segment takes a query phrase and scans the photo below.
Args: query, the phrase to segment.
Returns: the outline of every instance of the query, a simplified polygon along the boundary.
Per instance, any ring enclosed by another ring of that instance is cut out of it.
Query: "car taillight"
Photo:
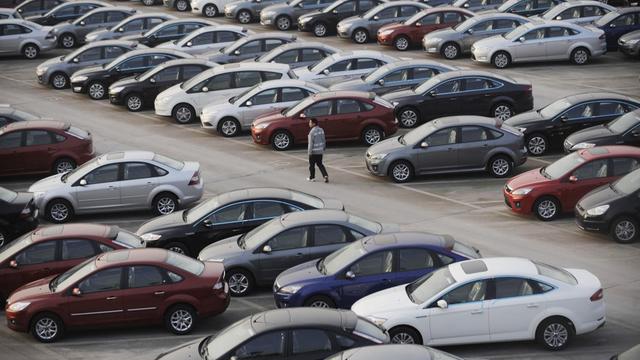
[[[603,289],[600,289],[594,293],[590,298],[590,299],[592,302],[597,301],[603,299]]]
[[[195,171],[188,185],[195,185],[199,184],[200,180],[200,176],[199,171]]]

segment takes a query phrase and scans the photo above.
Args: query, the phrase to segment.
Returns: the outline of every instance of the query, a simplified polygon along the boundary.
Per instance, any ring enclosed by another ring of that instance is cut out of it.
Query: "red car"
[[[92,139],[89,132],[72,126],[70,124],[56,121],[45,121],[40,120],[12,123],[0,129],[0,176],[7,175],[46,173],[64,173],[93,158],[94,154]]]
[[[137,235],[121,229],[116,226],[109,226],[94,224],[70,224],[68,225],[58,225],[39,228],[15,240],[0,251],[0,302],[4,304],[4,300],[16,289],[30,282],[52,275],[61,273],[73,267],[86,259],[101,253],[126,248],[143,247],[144,244]]]
[[[425,35],[436,30],[454,26],[474,16],[473,12],[457,7],[445,7],[447,6],[427,9],[417,13],[402,23],[396,23],[383,26],[378,30],[377,37],[378,43],[382,45],[392,45],[398,50],[405,51],[412,47],[421,46],[422,40]]]
[[[229,304],[228,286],[224,281],[224,268],[221,262],[202,262],[165,249],[150,248],[144,249],[120,250],[98,255],[57,276],[48,277],[31,283],[20,288],[9,297],[6,307],[7,326],[15,331],[30,332],[40,342],[53,342],[59,339],[65,330],[79,328],[101,328],[113,326],[163,324],[172,332],[179,335],[188,333],[193,329],[198,317],[206,317],[224,312]]]
[[[554,220],[561,212],[571,212],[582,197],[593,189],[611,182],[640,167],[640,148],[626,146],[607,146],[581,150],[570,154],[545,167],[528,171],[509,180],[503,190],[506,204],[513,211],[520,214],[528,214],[532,212],[541,220],[546,221]]]
[[[394,134],[398,128],[398,123],[394,115],[394,108],[391,103],[371,93],[352,91],[333,91],[318,93],[308,97],[288,109],[264,115],[255,119],[251,126],[252,136],[255,143],[264,145],[271,144],[275,150],[286,150],[290,148],[296,143],[307,143],[307,136],[309,132],[309,118],[318,118],[319,126],[324,129],[326,141],[354,140],[361,139],[365,144],[370,145],[377,143],[386,136]]]

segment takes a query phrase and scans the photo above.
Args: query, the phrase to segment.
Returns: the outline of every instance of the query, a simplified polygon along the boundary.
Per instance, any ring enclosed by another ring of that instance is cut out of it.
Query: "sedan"
[[[32,16],[37,16],[42,15],[59,5],[67,1],[65,0],[27,0],[22,2],[14,8],[14,11],[18,13],[22,18],[26,18]]]
[[[602,285],[599,279],[587,270],[577,269],[564,269],[522,258],[488,258],[455,263],[425,276],[410,284],[394,287],[371,295],[357,302],[352,308],[355,313],[367,318],[388,330],[392,343],[412,343],[433,346],[478,343],[536,340],[549,350],[563,350],[570,344],[574,336],[589,333],[603,326],[606,319]]]
[[[633,57],[638,58],[640,55],[640,30],[636,30],[625,34],[621,36],[618,40],[618,50],[627,55]]]
[[[307,14],[301,15],[298,19],[297,26],[299,31],[311,31],[317,37],[323,37],[335,32],[336,27],[339,22],[347,18],[365,13],[374,7],[382,3],[384,0],[337,0],[321,10],[317,10]]]
[[[26,17],[27,20],[43,25],[51,26],[60,23],[74,20],[82,16],[92,10],[101,7],[109,7],[113,5],[101,1],[89,0],[78,0],[80,1],[63,2],[42,15],[37,15]]]
[[[584,25],[589,24],[599,19],[604,15],[616,10],[616,7],[607,4],[599,1],[591,0],[571,0],[573,1],[564,2],[555,6],[543,13],[540,17],[545,20],[560,20],[576,24]]]
[[[200,175],[200,164],[196,162],[183,162],[150,152],[142,151],[123,151],[104,154],[69,172],[48,177],[31,185],[29,191],[34,193],[36,205],[50,222],[61,223],[70,221],[75,214],[98,213],[151,209],[158,215],[170,214],[182,206],[186,206],[199,200],[203,193],[204,182]]]
[[[459,261],[478,258],[480,254],[476,250],[454,240],[450,237],[425,233],[404,233],[376,235],[360,239],[320,259],[315,259],[284,271],[276,279],[273,289],[276,306],[280,308],[298,307],[303,306],[312,307],[349,309],[358,300],[368,295],[394,286],[409,283],[443,266]]]
[[[287,189],[271,188],[254,188],[233,191],[221,194],[205,201],[192,209],[179,211],[174,214],[164,216],[153,219],[141,225],[137,232],[146,243],[148,247],[161,247],[190,256],[196,256],[204,247],[222,239],[245,233],[262,224],[274,218],[292,212],[316,209],[334,209],[341,210],[345,207],[338,200],[321,199],[309,194]]]
[[[510,13],[527,17],[542,14],[555,6],[566,1],[567,0],[508,0],[498,7],[497,12]]]
[[[122,40],[138,41],[140,43],[147,46],[153,47],[165,42],[177,40],[190,33],[202,27],[216,25],[218,25],[210,21],[193,18],[184,18],[182,19],[178,19],[165,21],[159,24],[147,31],[141,34],[134,34],[121,37]]]
[[[21,55],[25,58],[31,60],[37,58],[40,52],[52,50],[56,47],[56,38],[53,34],[50,26],[42,26],[32,22],[20,19],[8,19],[4,20],[0,20],[0,55]]]
[[[597,146],[615,145],[618,144],[631,145],[640,147],[640,109],[635,111],[625,114],[606,124],[590,127],[576,132],[569,136],[564,142],[564,148],[565,152],[575,151],[581,149],[591,148]]]
[[[604,31],[606,38],[606,48],[610,51],[616,51],[618,48],[618,40],[623,35],[636,30],[640,30],[640,7],[619,8],[615,11],[611,12],[604,16],[594,23],[595,26]]]
[[[40,120],[41,118],[38,116],[18,109],[9,104],[0,104],[0,128],[15,122]]]
[[[105,40],[119,39],[124,36],[135,35],[142,36],[142,33],[166,21],[177,19],[174,16],[162,13],[146,13],[135,14],[125,19],[108,29],[102,29],[93,31],[85,36],[85,42],[91,42]]]
[[[176,253],[160,249],[130,249],[110,252],[93,257],[57,276],[50,276],[25,285],[10,296],[7,302],[6,312],[7,324],[10,329],[20,332],[31,332],[36,340],[46,343],[55,342],[63,336],[64,331],[76,328],[90,328],[101,329],[114,326],[143,326],[164,324],[169,331],[177,335],[187,334],[193,330],[198,320],[204,318],[223,313],[229,305],[228,287],[224,280],[224,269],[220,263],[211,262],[203,263]]]
[[[552,148],[562,147],[564,139],[574,132],[597,125],[606,123],[626,113],[640,108],[640,100],[614,93],[585,93],[562,98],[538,110],[516,115],[504,123],[517,128],[525,134],[528,152],[532,155],[539,156],[546,154]],[[578,144],[574,142],[572,146]]]
[[[278,274],[285,270],[313,259],[324,257],[354,241],[366,236],[397,230],[397,226],[393,225],[386,226],[337,210],[311,210],[290,213],[271,220],[245,234],[231,237],[217,242],[204,248],[197,257],[203,261],[221,261],[225,267],[232,296],[246,296],[257,286],[272,286]]]
[[[240,38],[231,44],[221,49],[205,53],[199,56],[220,64],[234,63],[249,59],[253,59],[274,49],[284,44],[295,42],[298,39],[296,35],[283,34],[281,33],[268,32],[266,33],[260,33]]]
[[[508,208],[517,214],[527,214],[534,213],[539,220],[548,221],[556,219],[560,214],[572,212],[579,200],[590,191],[598,187],[609,183],[640,167],[640,149],[627,146],[607,146],[582,150],[569,154],[545,167],[531,170],[516,176],[508,181],[503,190],[504,199]]]
[[[478,12],[486,10],[491,10],[496,9],[505,3],[505,0],[456,0],[451,6],[463,8],[473,12]]]
[[[216,25],[202,27],[184,36],[180,39],[163,43],[157,46],[157,48],[165,48],[172,49],[195,55],[211,51],[218,51],[223,48],[230,45],[239,39],[246,37],[248,33],[247,29],[242,27],[231,25]]]
[[[554,21],[533,21],[520,26],[513,30],[501,36],[495,36],[477,41],[471,48],[472,60],[483,63],[490,63],[499,69],[504,69],[513,63],[526,62],[568,60],[577,65],[587,64],[594,57],[598,57],[607,53],[607,46],[604,31],[593,27],[584,27],[566,22],[552,20]]]
[[[260,14],[260,24],[266,26],[275,26],[278,30],[285,31],[290,29],[297,24],[299,16],[312,11],[320,10],[331,4],[334,1],[328,0],[294,0],[283,3],[278,3],[265,7]]]
[[[118,23],[124,19],[134,14],[136,10],[125,7],[105,7],[97,8],[76,19],[72,22],[59,23],[52,28],[52,32],[56,37],[58,41],[58,45],[62,48],[69,49],[85,43],[85,36],[96,29],[108,28]]]
[[[18,236],[35,229],[38,225],[38,212],[33,200],[33,194],[26,192],[15,192],[0,186],[0,248],[8,244]]]
[[[455,356],[433,348],[409,344],[390,344],[388,345],[383,345],[369,346],[347,350],[327,358],[324,360],[387,360],[397,358],[404,360],[463,360]]]
[[[305,41],[303,42],[294,42],[278,46],[270,51],[254,58],[256,62],[267,63],[271,62],[287,64],[293,69],[303,67],[311,66],[340,51],[338,48],[318,42]],[[252,59],[248,59],[244,61],[252,61]]]
[[[229,3],[224,6],[224,14],[226,18],[235,19],[242,24],[246,24],[260,19],[260,13],[265,7],[283,2],[283,0],[237,0]]]

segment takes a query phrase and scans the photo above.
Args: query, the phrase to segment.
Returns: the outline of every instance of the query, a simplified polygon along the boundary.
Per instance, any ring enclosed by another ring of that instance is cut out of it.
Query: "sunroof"
[[[475,261],[470,261],[461,263],[461,266],[463,270],[466,274],[472,274],[481,272],[485,272],[488,270],[484,261],[480,260],[473,260]]]

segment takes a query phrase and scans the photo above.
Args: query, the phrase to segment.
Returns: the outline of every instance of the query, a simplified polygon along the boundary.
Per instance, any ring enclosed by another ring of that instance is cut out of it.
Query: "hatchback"
[[[42,15],[59,5],[67,1],[65,0],[29,0],[21,2],[18,6],[15,7],[15,11],[23,18],[34,16]]]
[[[8,19],[4,20],[0,20],[0,55],[21,55],[28,60],[35,59],[41,52],[51,50],[56,47],[56,38],[49,26],[42,26],[32,22],[20,19]]]
[[[608,51],[616,51],[618,48],[618,41],[621,36],[636,30],[640,30],[640,7],[619,8],[615,11],[609,13],[598,20],[594,24],[595,26],[604,31],[606,38],[606,46]]]
[[[376,6],[383,3],[385,0],[337,0],[320,10],[318,10],[299,16],[297,26],[299,31],[310,31],[317,37],[323,37],[336,32],[337,23],[347,18],[363,14],[367,12]]]
[[[621,36],[618,40],[618,50],[627,55],[638,58],[640,54],[640,30],[636,30],[625,34]]]
[[[78,0],[80,1],[63,2],[42,15],[37,15],[26,17],[27,20],[43,25],[51,26],[60,23],[74,20],[82,16],[90,11],[100,7],[109,7],[113,5],[101,1],[89,0]]]
[[[223,48],[248,35],[247,29],[239,26],[229,25],[215,25],[202,27],[176,40],[166,42],[158,45],[157,48],[165,48],[172,49],[195,55],[205,53],[211,51],[218,51]]]
[[[503,190],[506,205],[514,212],[520,214],[527,214],[534,213],[541,221],[549,221],[555,219],[562,213],[571,212],[582,197],[590,191],[598,187],[609,183],[623,176],[640,167],[640,149],[627,146],[607,146],[581,150],[569,154],[547,166],[525,172],[509,180]]]
[[[591,148],[596,146],[617,145],[622,144],[636,146],[640,147],[640,110],[636,110],[620,116],[607,124],[590,127],[576,132],[567,137],[564,143],[564,149],[566,153],[582,149]]]
[[[270,51],[254,58],[256,62],[267,63],[271,62],[288,64],[292,69],[310,66],[340,51],[338,48],[319,42],[303,41],[305,42],[294,42],[278,46]],[[248,59],[244,61],[252,61],[252,59]]]
[[[142,33],[166,21],[177,19],[174,16],[162,13],[145,12],[133,15],[124,19],[110,28],[97,30],[91,32],[85,36],[85,42],[92,42],[106,40],[118,39],[124,36],[133,35],[138,35],[142,36]]]
[[[283,2],[282,0],[237,0],[226,4],[224,7],[224,14],[226,18],[235,19],[242,24],[246,24],[260,19],[260,12],[266,7],[275,4]]]
[[[97,8],[89,12],[69,23],[61,23],[54,26],[52,32],[57,38],[59,47],[69,49],[85,43],[85,36],[96,29],[108,28],[118,23],[124,19],[134,14],[136,10],[125,7],[110,7]]]
[[[0,104],[0,128],[7,125],[15,122],[40,120],[41,118],[38,116],[18,109],[9,104]]]
[[[433,348],[409,344],[390,344],[388,345],[382,345],[368,346],[344,351],[327,358],[324,360],[387,360],[397,358],[404,360],[463,360],[455,356]]]
[[[294,0],[283,3],[279,3],[267,6],[260,12],[260,24],[266,26],[275,26],[278,30],[285,31],[290,29],[296,25],[300,16],[315,10],[320,10],[334,2],[330,0]]]
[[[593,0],[574,0],[572,1],[564,2],[555,6],[543,13],[540,17],[545,20],[560,20],[582,25],[586,25],[598,20],[604,15],[616,10],[615,6],[608,5],[602,2]]]
[[[565,2],[565,0],[508,0],[498,7],[497,12],[510,13],[527,17],[541,14],[559,4]]]
[[[200,56],[214,62],[222,64],[233,63],[239,62],[250,59],[255,59],[255,57],[262,55],[284,44],[295,42],[298,36],[280,33],[267,32],[255,34],[240,38],[233,43],[223,48],[202,54]]]
[[[34,229],[38,226],[38,212],[33,200],[33,194],[26,192],[15,192],[0,186],[0,248],[6,245],[18,236]]]
[[[182,335],[191,332],[199,319],[219,314],[225,311],[229,304],[228,287],[224,280],[224,269],[220,263],[212,262],[203,263],[176,253],[160,249],[133,249],[109,252],[92,257],[60,275],[47,277],[24,286],[12,294],[7,301],[6,314],[8,327],[14,331],[29,332],[40,342],[50,343],[59,340],[67,329],[90,328],[101,329],[112,326],[143,326],[163,324],[172,333]]]
[[[183,18],[164,21],[147,31],[141,34],[134,34],[121,37],[121,39],[126,40],[137,41],[142,44],[150,47],[154,47],[165,42],[177,40],[190,33],[202,27],[216,25],[216,23],[207,20],[192,18]]]

